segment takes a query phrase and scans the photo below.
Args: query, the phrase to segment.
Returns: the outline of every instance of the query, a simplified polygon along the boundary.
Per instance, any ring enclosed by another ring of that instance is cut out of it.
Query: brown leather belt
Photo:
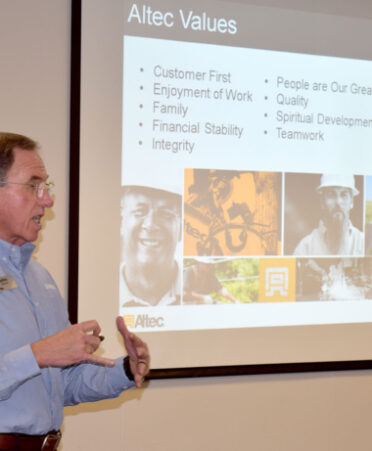
[[[57,451],[59,443],[61,439],[61,433],[58,431],[52,431],[45,435],[31,435],[12,433],[10,434],[0,433],[0,451]]]

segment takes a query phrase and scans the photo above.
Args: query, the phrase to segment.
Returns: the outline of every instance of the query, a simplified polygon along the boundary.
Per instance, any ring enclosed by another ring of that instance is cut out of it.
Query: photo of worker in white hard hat
[[[180,265],[177,259],[177,251],[180,247],[182,216],[182,196],[174,189],[163,184],[156,184],[157,188],[143,185],[132,185],[124,186],[121,201],[121,227],[122,259],[120,267],[120,307],[157,306],[179,305],[181,299],[180,290]]]
[[[301,174],[287,173],[285,177],[285,253],[301,256],[308,256],[347,255],[360,256],[364,255],[363,216],[363,177],[345,174]]]

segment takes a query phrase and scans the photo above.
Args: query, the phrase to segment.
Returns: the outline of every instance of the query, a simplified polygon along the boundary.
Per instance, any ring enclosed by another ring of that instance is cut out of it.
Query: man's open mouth
[[[148,239],[140,238],[139,241],[143,246],[148,247],[150,248],[159,246],[161,243],[161,241],[157,239]]]

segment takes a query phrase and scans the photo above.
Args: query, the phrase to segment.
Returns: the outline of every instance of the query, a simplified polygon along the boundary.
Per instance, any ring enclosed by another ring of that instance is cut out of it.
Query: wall
[[[69,95],[69,70],[70,8],[68,0],[59,1],[35,0],[0,0],[0,53],[1,57],[0,84],[0,130],[26,134],[40,143],[42,156],[51,179],[55,184],[55,206],[47,214],[43,221],[45,227],[37,244],[36,258],[45,264],[57,281],[63,295],[66,291],[67,225],[67,181],[69,125],[68,119]]]
[[[372,399],[370,387],[372,376],[371,372],[362,372],[227,377],[217,378],[152,381],[147,389],[128,392],[118,401],[104,402],[92,409],[88,406],[66,409],[68,413],[65,423],[66,441],[63,450],[74,451],[80,449],[98,450],[102,449],[134,451],[221,451],[225,450],[278,451],[366,451],[371,449],[369,433],[372,410]]]
[[[144,390],[136,390],[123,394],[119,399],[65,409],[63,451],[92,451],[104,449],[134,451],[238,450],[269,451],[334,451],[367,450],[371,449],[369,427],[372,416],[372,371],[353,371],[351,372],[229,377],[151,381]],[[66,291],[67,215],[68,120],[70,0],[0,0],[0,53],[2,63],[0,73],[0,129],[24,133],[36,138],[42,145],[42,154],[50,174],[56,183],[54,209],[47,219],[35,257],[47,266],[56,279],[64,295]],[[372,7],[360,1],[354,2],[349,14],[354,14],[363,7],[363,14],[371,16]],[[314,2],[315,8],[322,3]]]

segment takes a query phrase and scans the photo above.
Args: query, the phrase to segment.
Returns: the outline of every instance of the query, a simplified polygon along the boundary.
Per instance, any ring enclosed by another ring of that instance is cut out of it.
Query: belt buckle
[[[41,451],[53,451],[57,450],[59,444],[61,439],[61,433],[62,432],[58,431],[54,433],[48,433],[45,437],[43,443],[41,447]]]

